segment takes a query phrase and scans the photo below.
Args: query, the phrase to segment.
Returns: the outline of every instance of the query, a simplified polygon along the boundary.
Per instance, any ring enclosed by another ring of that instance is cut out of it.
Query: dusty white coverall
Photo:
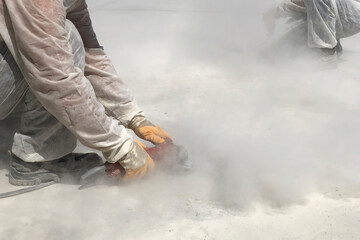
[[[107,161],[114,162],[118,160],[128,152],[133,138],[124,128],[135,115],[142,114],[142,110],[137,106],[126,85],[120,80],[107,56],[98,43],[92,27],[85,0],[0,0],[0,119],[6,118],[12,111],[21,113],[21,125],[14,137],[12,149],[13,153],[25,161],[32,162],[52,160],[63,156],[73,151],[75,147],[77,137],[84,145],[102,151]],[[0,121],[0,131],[7,127]]]
[[[279,17],[291,17],[295,19],[303,19],[304,24],[297,23],[301,32],[301,26],[306,26],[308,46],[316,48],[334,48],[337,44],[339,39],[351,36],[360,32],[360,3],[356,0],[287,0],[279,6],[277,12]]]

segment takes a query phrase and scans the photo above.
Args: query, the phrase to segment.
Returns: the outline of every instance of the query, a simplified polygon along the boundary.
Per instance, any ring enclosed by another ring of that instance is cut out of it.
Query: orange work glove
[[[150,142],[156,145],[160,144],[164,142],[166,138],[171,139],[172,139],[170,134],[163,130],[160,126],[156,125],[154,125],[143,116],[139,115],[134,117],[131,121],[129,125],[129,128],[133,130],[138,137]]]
[[[125,174],[123,178],[123,180],[127,181],[137,179],[143,178],[143,177],[154,169],[154,162],[144,149],[139,143],[134,141],[131,147],[129,152],[121,159],[119,161],[120,165],[125,169]]]

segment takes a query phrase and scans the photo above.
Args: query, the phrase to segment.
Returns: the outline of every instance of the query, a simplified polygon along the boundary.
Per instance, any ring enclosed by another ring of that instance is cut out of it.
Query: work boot
[[[10,184],[24,186],[37,185],[41,183],[53,181],[60,182],[60,177],[56,174],[48,170],[42,168],[42,163],[31,163],[25,162],[13,155],[10,163],[9,182]]]
[[[341,57],[343,52],[343,48],[341,44],[340,39],[336,40],[338,41],[337,45],[335,47],[336,52],[338,57]]]
[[[328,49],[330,48],[323,48],[321,49],[320,50],[320,55],[318,60],[318,64],[321,69],[336,69],[338,65],[338,59],[337,55],[336,48]]]
[[[52,181],[57,182],[61,182],[78,183],[82,174],[94,167],[103,164],[102,159],[97,154],[93,153],[82,154],[76,153],[71,153],[61,158],[51,161],[30,163],[24,161],[13,155],[11,160],[10,167],[9,180],[10,184],[15,185],[29,186]]]

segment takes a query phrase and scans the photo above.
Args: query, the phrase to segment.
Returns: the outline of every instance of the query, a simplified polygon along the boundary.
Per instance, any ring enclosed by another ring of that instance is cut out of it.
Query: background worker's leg
[[[304,0],[307,12],[308,30],[308,46],[314,48],[326,48],[330,49],[334,48],[337,44],[337,39],[336,35],[338,16],[336,2],[335,0],[320,0],[322,1],[314,0]]]
[[[17,157],[27,162],[39,162],[53,160],[64,156],[72,152],[76,146],[76,139],[73,134],[43,107],[30,90],[26,94],[23,102],[20,129],[15,133],[12,151]],[[66,22],[66,28],[68,31],[68,37],[74,56],[74,62],[76,66],[83,70],[85,62],[85,52],[83,47],[81,38],[74,26],[70,22]]]

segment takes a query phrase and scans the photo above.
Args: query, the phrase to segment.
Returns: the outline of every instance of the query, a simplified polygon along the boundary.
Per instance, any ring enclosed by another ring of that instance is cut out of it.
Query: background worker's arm
[[[305,5],[303,0],[287,0],[280,4],[279,6],[277,12],[278,10],[278,16],[281,17],[286,17],[303,16],[306,14],[306,10]]]
[[[15,50],[14,56],[27,82],[34,93],[43,106],[62,123],[86,146],[102,151],[106,159],[110,162],[115,162],[128,153],[132,145],[132,138],[118,122],[105,114],[105,110],[102,104],[97,101],[93,88],[80,70],[74,66],[73,58],[65,29],[65,11],[62,0],[2,0],[7,9],[6,16],[7,27]]]
[[[305,5],[303,0],[285,0],[275,8],[271,9],[264,14],[263,19],[269,35],[271,35],[274,33],[276,21],[281,18],[298,17],[305,16],[306,14],[306,10]]]

